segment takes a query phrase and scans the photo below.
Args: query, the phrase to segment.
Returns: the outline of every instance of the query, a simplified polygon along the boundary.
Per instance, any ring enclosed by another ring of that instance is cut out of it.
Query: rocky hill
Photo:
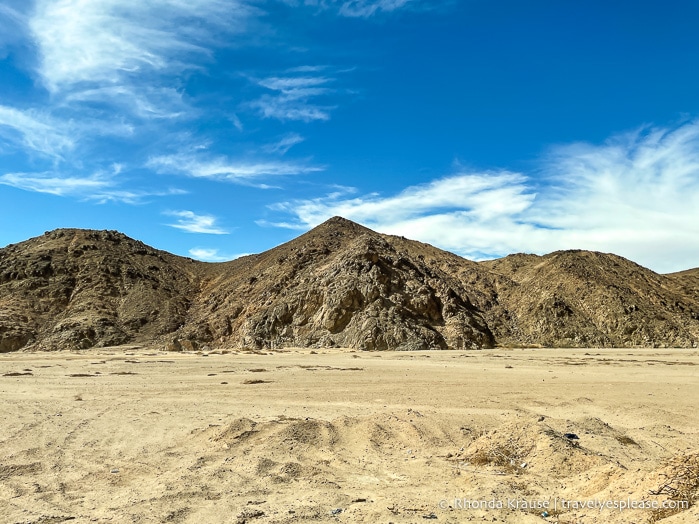
[[[192,296],[196,296],[198,279],[194,262],[149,247],[118,232],[62,229],[0,250],[0,351],[11,351],[26,347],[41,349],[66,348],[85,348],[148,340],[176,330],[184,324]]]
[[[498,286],[498,302],[505,306],[510,316],[509,331],[500,336],[513,342],[540,344],[547,346],[668,346],[693,347],[699,339],[699,294],[683,289],[681,283],[671,277],[660,275],[621,257],[611,254],[576,250],[556,252],[544,256],[528,255],[513,255],[481,264],[492,273],[506,277],[511,283]]]
[[[560,346],[697,346],[699,339],[699,270],[662,276],[615,255],[580,251],[557,252],[545,256],[513,255],[494,261],[475,263],[423,243],[377,233],[337,216],[294,240],[266,252],[219,264],[202,263],[159,251],[114,231],[58,230],[0,250],[0,350],[82,348],[129,343],[156,343],[174,349],[190,349],[198,346],[263,348],[304,347],[346,347],[369,350],[412,349],[487,348],[498,344]]]
[[[470,301],[468,292],[459,281],[432,260],[448,261],[456,265],[474,264],[456,256],[417,242],[407,242],[408,250],[399,243],[345,219],[335,218],[290,242],[262,254],[248,257],[227,264],[202,283],[202,292],[190,310],[190,323],[183,331],[188,338],[246,347],[326,346],[349,347],[373,350],[390,349],[434,349],[491,347],[495,341],[480,312]]]

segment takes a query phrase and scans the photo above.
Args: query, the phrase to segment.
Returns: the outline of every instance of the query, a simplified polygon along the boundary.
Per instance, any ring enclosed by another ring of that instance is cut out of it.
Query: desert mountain
[[[49,232],[44,235],[0,250],[0,351],[11,351],[27,346],[37,348],[85,348],[148,340],[176,330],[185,322],[191,299],[196,293],[195,263],[149,247],[118,232],[64,229]]]
[[[400,243],[347,220],[336,217],[290,242],[262,254],[234,261],[211,273],[212,278],[203,280],[200,294],[190,310],[190,322],[186,328],[197,339],[250,347],[317,346],[332,346],[368,349],[425,349],[476,348],[493,346],[494,339],[480,312],[470,301],[468,293],[459,280],[426,259],[431,257],[456,265],[474,264],[456,256],[417,242],[408,242],[406,250]]]
[[[512,255],[482,264],[490,273],[504,276],[514,284],[500,285],[498,302],[506,307],[511,322],[504,324],[509,331],[500,334],[502,338],[518,342],[557,346],[583,347],[588,346],[668,346],[691,347],[699,340],[699,294],[682,285],[683,281],[673,277],[657,274],[624,258],[611,254],[576,250],[555,252],[544,256],[528,255]]]
[[[286,347],[346,347],[369,350],[404,349],[488,348],[496,344],[560,346],[671,346],[694,347],[699,343],[699,270],[662,276],[615,255],[581,251],[556,252],[545,256],[516,255],[477,264],[429,245],[399,237],[383,235],[337,216],[296,239],[266,252],[219,264],[204,263],[158,251],[114,231],[58,230],[0,250],[0,350],[80,348],[128,343],[158,343],[176,349],[206,345],[213,347],[281,348]]]

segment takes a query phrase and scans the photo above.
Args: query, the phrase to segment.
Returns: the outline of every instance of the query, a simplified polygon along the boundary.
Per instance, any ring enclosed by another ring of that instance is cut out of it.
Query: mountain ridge
[[[336,216],[300,236],[267,251],[226,262],[206,263],[160,251],[116,231],[61,229],[0,249],[0,352],[24,349],[76,349],[130,343],[156,344],[174,349],[193,349],[200,346],[264,348],[303,347],[344,347],[367,350],[474,349],[505,345],[532,345],[570,347],[603,346],[669,346],[696,347],[699,341],[699,268],[663,276],[617,255],[580,250],[560,251],[544,255],[513,254],[499,259],[477,263],[427,244],[381,233]]]

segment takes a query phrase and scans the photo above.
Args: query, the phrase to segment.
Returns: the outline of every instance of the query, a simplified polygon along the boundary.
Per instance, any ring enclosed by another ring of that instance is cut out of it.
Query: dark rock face
[[[211,287],[204,287],[202,295],[210,298],[192,306],[191,317],[204,320],[205,324],[195,321],[185,329],[207,334],[214,340],[236,346],[270,348],[297,346],[308,347],[348,347],[367,350],[472,348],[491,347],[495,341],[480,314],[458,282],[420,260],[416,254],[395,249],[388,238],[343,219],[333,219],[305,235],[267,253],[231,263],[230,274],[238,277],[218,279]]]
[[[294,240],[264,253],[220,264],[207,264],[161,252],[113,231],[58,230],[0,250],[0,352],[33,349],[85,348],[138,342],[157,343],[175,352],[206,347],[282,348],[287,347],[345,347],[368,350],[467,349],[487,348],[497,344],[559,346],[696,346],[699,339],[699,269],[664,277],[615,255],[578,251],[559,252],[544,256],[516,255],[478,264],[420,242],[379,234],[337,216]]]

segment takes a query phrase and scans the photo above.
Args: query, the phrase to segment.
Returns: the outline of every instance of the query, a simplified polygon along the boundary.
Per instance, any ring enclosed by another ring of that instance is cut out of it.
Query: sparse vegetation
[[[640,447],[640,446],[635,440],[628,436],[624,435],[618,435],[615,437],[617,441],[623,445],[631,445],[635,446]]]
[[[652,495],[667,495],[669,500],[678,502],[686,501],[689,507],[693,506],[697,500],[699,489],[699,453],[687,456],[680,456],[673,460],[666,472],[662,474],[664,481],[657,489],[651,492]],[[673,515],[684,511],[689,508],[664,508],[653,510],[648,523],[653,524]]]
[[[488,448],[479,450],[470,457],[469,462],[475,466],[495,466],[501,468],[505,473],[519,475],[525,471],[524,463],[525,457],[531,449],[524,449],[514,439],[510,438],[504,443],[496,443]]]

